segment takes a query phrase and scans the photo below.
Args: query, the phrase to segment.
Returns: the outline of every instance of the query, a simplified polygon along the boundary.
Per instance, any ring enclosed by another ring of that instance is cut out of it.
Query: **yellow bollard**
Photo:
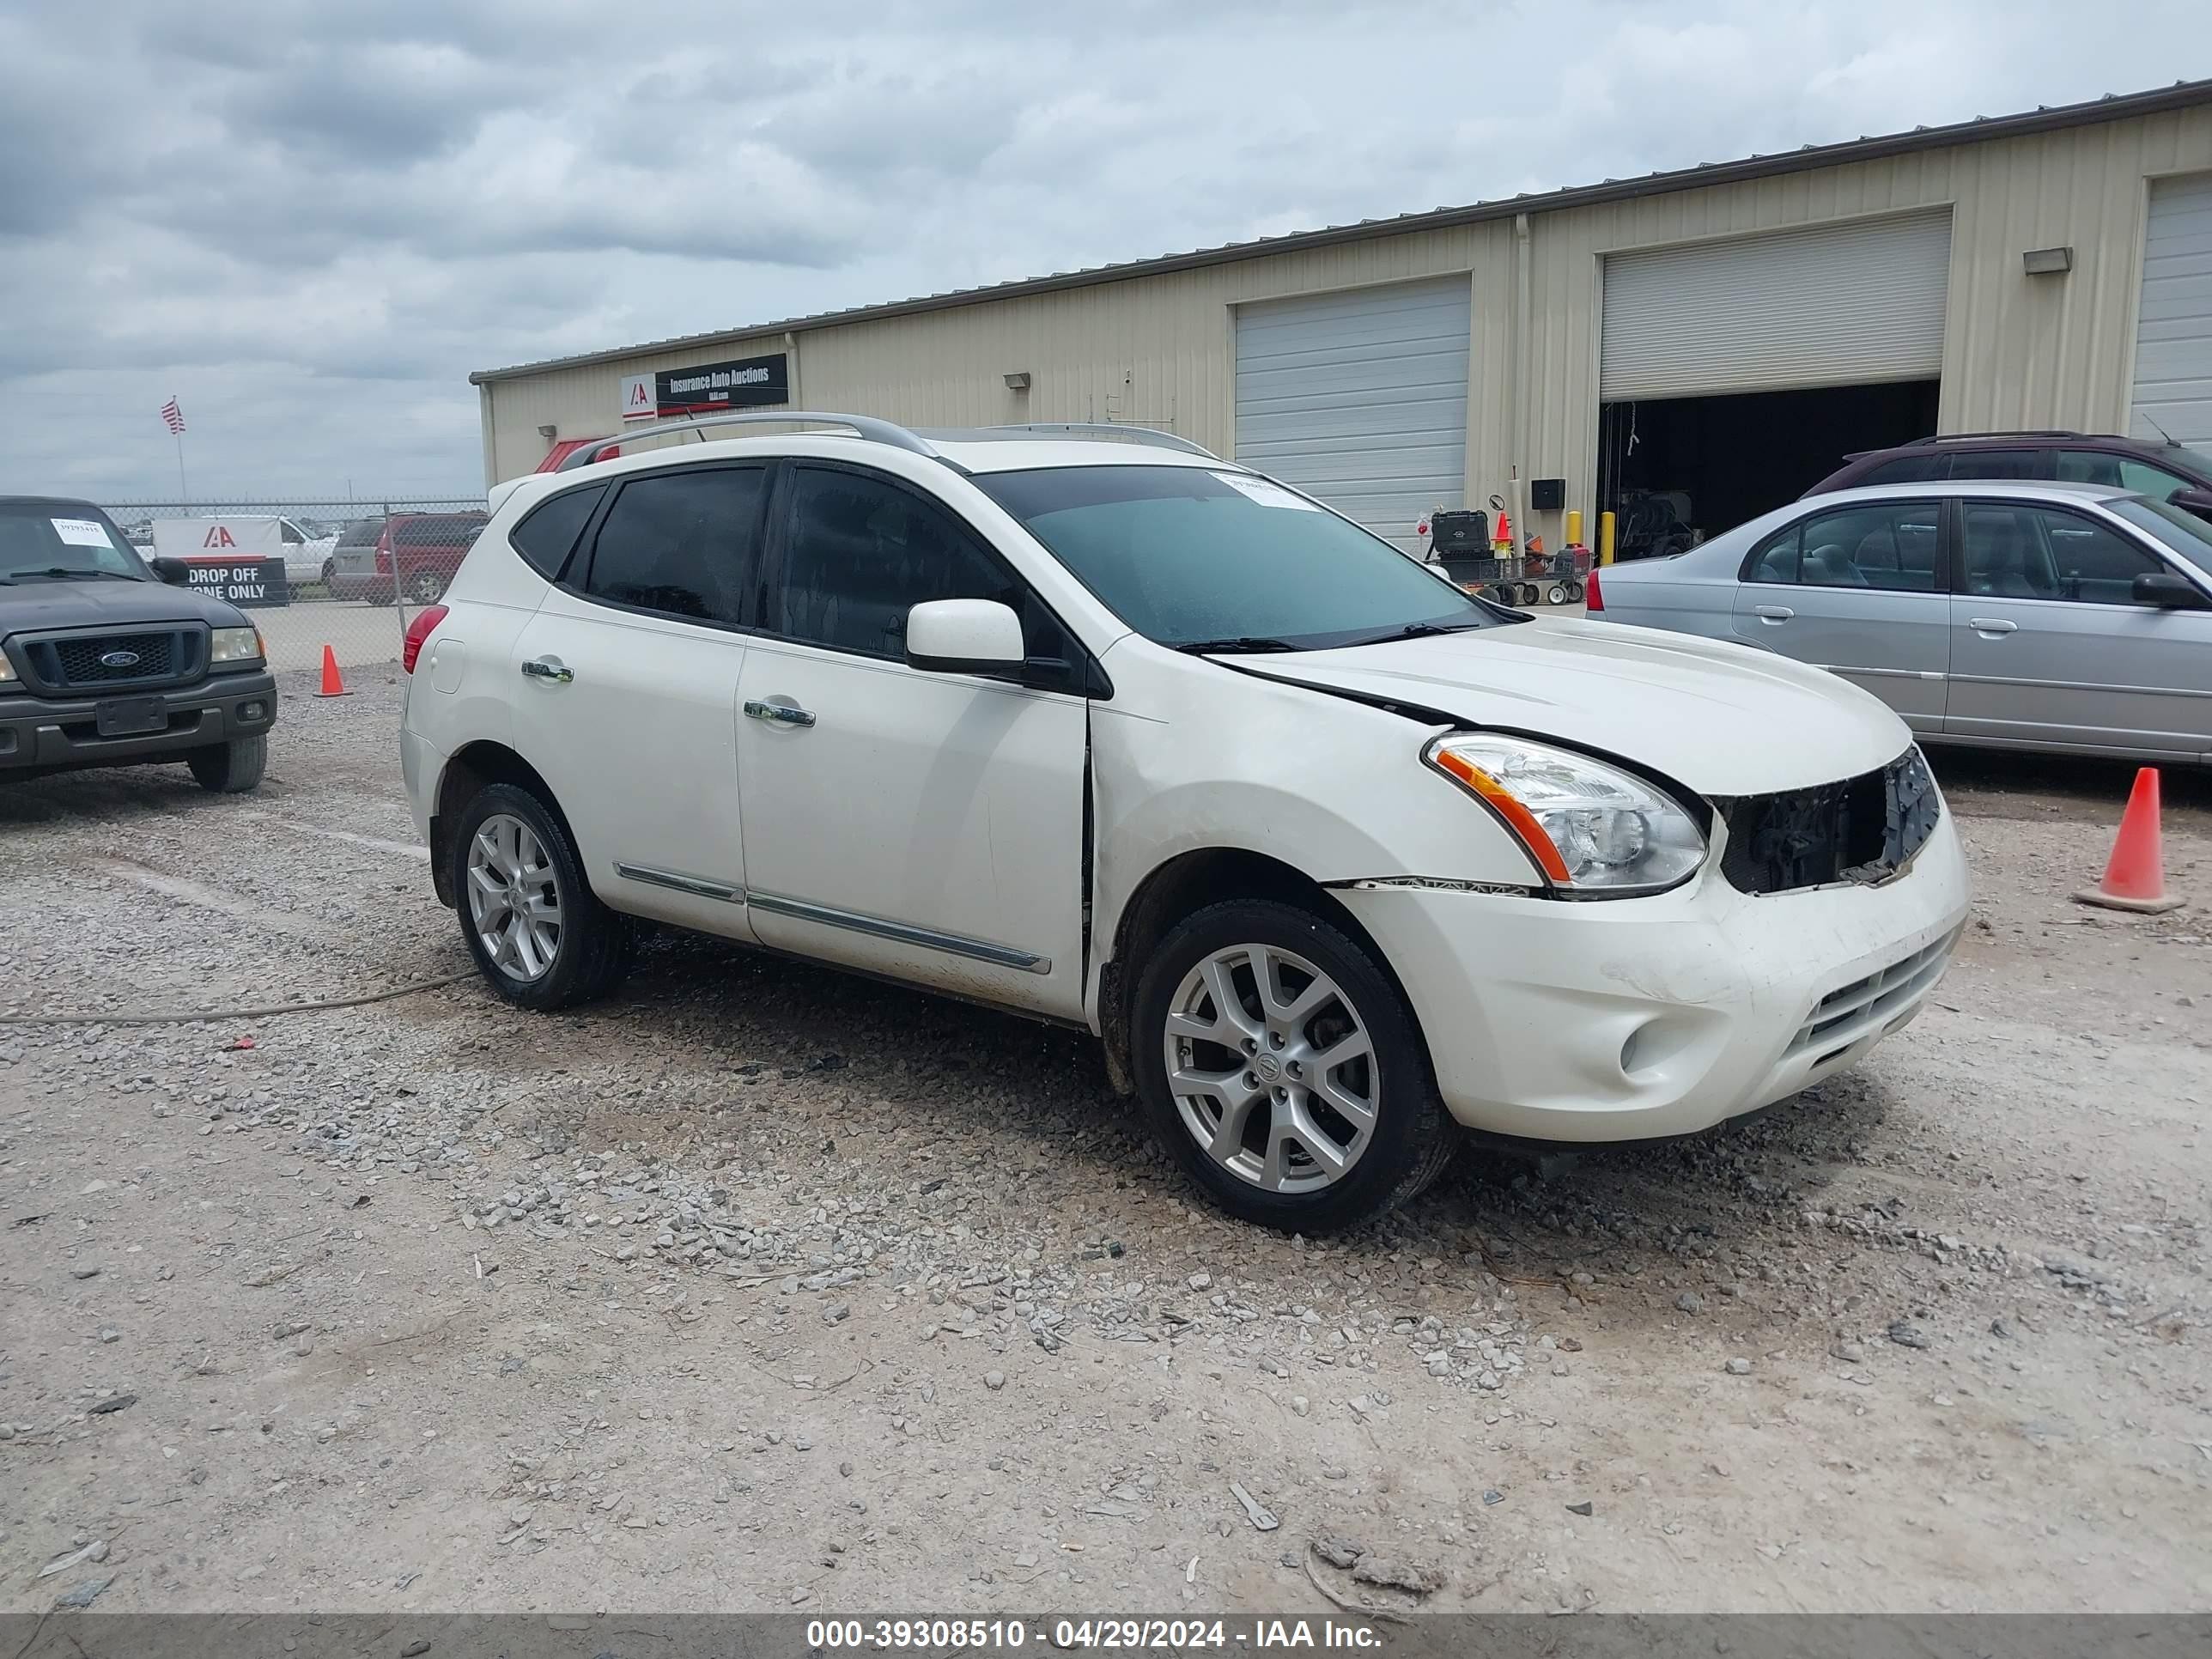
[[[1570,546],[1582,545],[1582,536],[1583,515],[1580,509],[1569,509],[1565,515],[1565,542]]]
[[[1614,562],[1616,531],[1616,515],[1613,511],[1601,513],[1599,520],[1599,562],[1601,566],[1608,566]]]

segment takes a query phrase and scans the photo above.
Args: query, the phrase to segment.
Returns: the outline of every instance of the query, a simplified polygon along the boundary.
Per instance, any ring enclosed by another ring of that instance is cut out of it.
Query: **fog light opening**
[[[1692,1045],[1698,1028],[1694,1021],[1661,1014],[1643,1020],[1626,1037],[1620,1050],[1619,1063],[1624,1078],[1632,1081],[1648,1081]]]

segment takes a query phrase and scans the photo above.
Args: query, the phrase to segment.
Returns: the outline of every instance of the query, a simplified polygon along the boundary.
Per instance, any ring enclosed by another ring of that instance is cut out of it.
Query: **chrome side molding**
[[[740,890],[708,879],[617,861],[614,866],[617,874],[625,878],[741,906],[746,903],[745,896]]]
[[[1016,948],[790,897],[748,890],[745,900],[758,909],[957,955],[1040,975],[1050,972],[1050,959]]]

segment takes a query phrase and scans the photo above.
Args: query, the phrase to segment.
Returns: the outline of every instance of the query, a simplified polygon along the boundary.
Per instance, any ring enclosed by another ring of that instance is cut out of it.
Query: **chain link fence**
[[[112,501],[100,503],[143,557],[167,556],[185,560],[191,585],[220,594],[245,609],[261,629],[273,670],[319,668],[326,645],[341,668],[398,661],[405,629],[422,606],[435,602],[488,518],[480,497],[432,500]]]

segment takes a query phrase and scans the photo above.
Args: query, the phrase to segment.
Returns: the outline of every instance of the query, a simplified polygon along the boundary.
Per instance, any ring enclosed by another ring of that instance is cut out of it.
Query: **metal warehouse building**
[[[1410,548],[1416,522],[1436,507],[1506,502],[1557,546],[1559,512],[1666,501],[1686,524],[1711,534],[1797,495],[1852,451],[1944,432],[2061,428],[2158,434],[2212,449],[2212,80],[2148,93],[1278,238],[478,373],[487,480],[511,477],[631,420],[740,406],[873,413],[924,428],[1030,422],[1114,422],[1166,428],[1294,483]]]

